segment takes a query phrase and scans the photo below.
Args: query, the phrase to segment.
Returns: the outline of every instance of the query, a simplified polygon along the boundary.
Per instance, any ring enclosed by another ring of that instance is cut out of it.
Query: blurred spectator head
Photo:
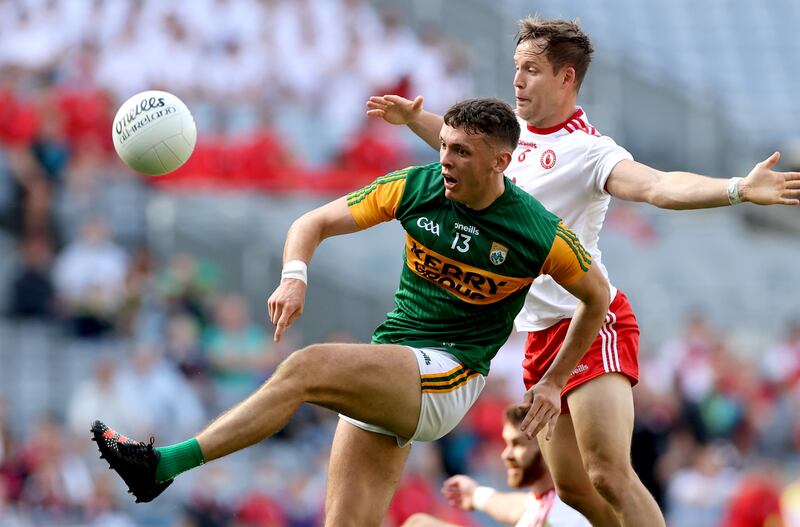
[[[111,390],[115,379],[116,367],[116,362],[118,359],[108,354],[101,354],[95,362],[95,381],[100,389]]]
[[[80,231],[80,235],[81,241],[93,246],[99,246],[103,245],[111,239],[109,228],[106,223],[102,218],[96,216],[86,220],[82,225]]]
[[[502,454],[502,458],[507,470],[507,484],[513,488],[522,488],[530,486],[548,472],[536,438],[529,439],[519,428],[528,410],[518,405],[512,405],[506,408],[505,417],[505,423],[502,434],[505,442],[505,448]]]
[[[218,325],[223,331],[236,332],[244,330],[248,325],[250,321],[249,311],[245,300],[243,296],[238,294],[227,294],[220,299],[216,307],[216,321]]]
[[[150,343],[139,343],[134,348],[132,352],[131,361],[134,371],[140,375],[147,375],[152,372],[159,362],[162,357],[162,352],[154,345]]]
[[[21,252],[25,267],[29,269],[42,271],[48,269],[53,257],[53,250],[52,245],[48,237],[41,234],[32,234],[24,239],[21,244]]]

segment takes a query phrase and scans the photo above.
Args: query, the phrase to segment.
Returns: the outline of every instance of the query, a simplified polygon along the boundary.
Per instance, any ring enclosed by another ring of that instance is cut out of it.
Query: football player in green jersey
[[[401,170],[300,217],[289,230],[284,250],[284,268],[280,284],[267,303],[277,342],[303,311],[307,284],[307,266],[317,246],[328,237],[357,231],[394,218],[406,229],[405,262],[395,300],[396,307],[376,331],[371,344],[322,344],[309,346],[291,354],[263,386],[208,425],[197,437],[166,448],[131,440],[96,420],[91,429],[102,456],[121,476],[138,501],[151,501],[180,473],[264,440],[282,427],[304,401],[337,411],[341,416],[332,447],[326,505],[326,526],[379,526],[398,483],[413,440],[436,440],[455,426],[478,397],[492,358],[508,336],[532,280],[543,273],[551,276],[580,300],[559,356],[531,396],[528,418],[534,432],[547,426],[550,434],[560,413],[560,393],[569,375],[599,330],[609,305],[609,285],[572,232],[535,200],[503,176],[521,132],[511,107],[495,99],[476,99],[455,104],[445,116],[440,136],[440,163]]]

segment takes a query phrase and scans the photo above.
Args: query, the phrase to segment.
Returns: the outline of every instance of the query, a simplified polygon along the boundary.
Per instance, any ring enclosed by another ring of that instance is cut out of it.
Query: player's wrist
[[[541,386],[547,385],[560,390],[565,386],[569,376],[569,372],[562,373],[557,371],[547,371],[542,377],[537,384]]]
[[[473,491],[472,500],[473,509],[479,511],[484,511],[491,496],[497,492],[494,488],[486,486],[479,486]]]
[[[284,264],[281,274],[281,280],[286,279],[286,278],[299,280],[308,285],[307,268],[307,264],[300,260],[291,260]]]
[[[746,186],[743,182],[743,178],[739,177],[733,177],[729,179],[727,186],[727,194],[729,205],[736,205],[746,201],[746,196],[747,191]]]

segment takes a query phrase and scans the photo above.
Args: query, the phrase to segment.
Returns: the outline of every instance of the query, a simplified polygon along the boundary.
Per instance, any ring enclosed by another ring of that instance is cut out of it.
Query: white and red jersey
[[[530,492],[526,505],[525,511],[514,527],[590,527],[590,523],[578,512],[561,501],[558,497],[555,490],[551,489],[540,497]]]
[[[607,278],[608,274],[602,263],[598,240],[611,197],[605,189],[607,178],[616,164],[625,159],[632,159],[631,154],[608,137],[600,134],[588,121],[582,109],[578,109],[565,123],[546,129],[536,129],[520,119],[521,135],[511,163],[505,174],[521,188],[537,199],[550,211],[561,218],[578,236],[583,245],[592,257],[593,262]],[[548,275],[542,275],[535,280],[527,295],[523,310],[516,318],[515,325],[518,331],[537,331],[548,328],[560,320],[572,317],[578,301]],[[616,295],[616,289],[611,285],[611,299]]]

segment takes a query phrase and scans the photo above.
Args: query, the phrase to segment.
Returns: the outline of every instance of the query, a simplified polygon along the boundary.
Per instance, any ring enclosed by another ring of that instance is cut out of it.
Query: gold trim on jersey
[[[581,244],[574,232],[559,222],[551,248],[541,268],[541,273],[549,275],[561,285],[568,285],[577,281],[587,273],[592,262],[589,254]]]
[[[414,273],[430,282],[439,286],[466,302],[474,304],[491,304],[500,301],[532,283],[533,279],[529,277],[523,278],[505,276],[487,271],[455,260],[440,254],[424,246],[407,234],[406,239],[406,264]]]
[[[409,169],[407,168],[381,177],[364,187],[347,195],[347,204],[357,224],[362,228],[366,228],[396,218],[397,208],[401,202]]]

